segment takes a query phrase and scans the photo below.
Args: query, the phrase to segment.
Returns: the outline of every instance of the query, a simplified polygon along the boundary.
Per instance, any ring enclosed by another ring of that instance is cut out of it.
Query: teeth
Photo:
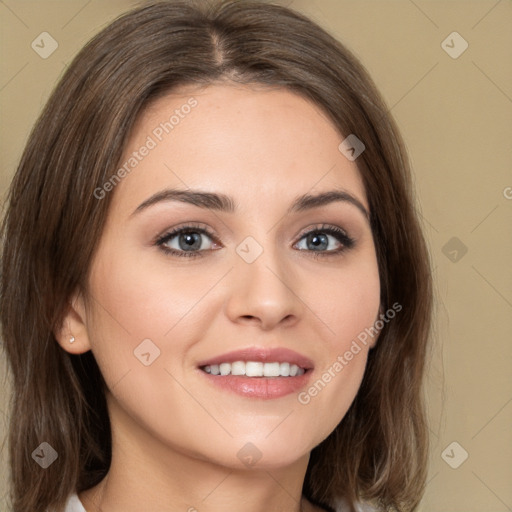
[[[220,375],[229,375],[231,372],[231,364],[227,363],[223,363],[219,365]]]
[[[246,366],[244,362],[242,361],[236,361],[238,362],[233,362],[231,365],[231,374],[234,375],[245,375],[246,373]]]
[[[280,376],[280,363],[275,362],[277,363],[265,363],[263,366],[263,376],[268,377],[276,377]]]
[[[249,362],[239,361],[231,363],[224,363],[213,365],[208,365],[202,368],[207,373],[224,376],[229,375],[235,375],[251,377],[278,377],[299,376],[305,373],[304,369],[299,367],[295,364],[274,362],[267,363],[247,361]]]
[[[280,363],[280,375],[285,376],[290,376],[290,364],[285,362],[286,363]]]
[[[249,377],[262,377],[263,375],[264,364],[260,362],[247,362],[245,365],[245,375]]]

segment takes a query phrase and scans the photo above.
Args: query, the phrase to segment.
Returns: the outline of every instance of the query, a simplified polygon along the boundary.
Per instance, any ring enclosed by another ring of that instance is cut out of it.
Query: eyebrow
[[[237,209],[237,204],[235,200],[229,196],[221,193],[214,193],[188,189],[187,190],[171,189],[166,189],[156,193],[139,205],[131,215],[132,216],[158,203],[165,202],[176,201],[191,204],[200,208],[229,213],[235,213]],[[299,212],[323,206],[335,202],[342,202],[350,204],[354,206],[363,214],[367,221],[369,221],[369,214],[366,208],[358,199],[348,192],[344,190],[332,190],[313,195],[311,194],[305,194],[296,198],[288,209],[287,214]]]

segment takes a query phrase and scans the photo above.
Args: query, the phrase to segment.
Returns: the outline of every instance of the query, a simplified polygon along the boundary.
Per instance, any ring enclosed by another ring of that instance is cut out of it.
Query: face
[[[122,422],[148,434],[165,448],[232,467],[242,467],[244,454],[261,458],[257,464],[268,467],[283,466],[307,454],[335,429],[355,397],[364,373],[367,355],[375,340],[360,341],[362,332],[373,326],[379,312],[380,287],[374,241],[365,210],[369,211],[366,193],[355,161],[350,161],[337,148],[344,138],[318,107],[289,91],[222,84],[201,89],[182,89],[158,100],[144,111],[129,139],[120,167],[126,169],[96,194],[114,194],[100,243],[90,268],[87,298],[78,297],[70,328],[77,339],[69,351],[83,352],[92,349],[109,389],[108,398],[112,423]],[[259,349],[232,360],[260,363],[219,367],[276,371],[259,360],[263,350],[287,349],[268,353],[267,362],[287,374],[286,363],[300,362],[306,373],[293,377],[213,375],[199,367],[210,360],[241,349]],[[335,191],[317,202],[311,198]]]

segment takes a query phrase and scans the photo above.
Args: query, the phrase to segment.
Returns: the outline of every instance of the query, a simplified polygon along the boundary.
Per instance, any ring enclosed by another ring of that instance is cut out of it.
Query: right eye
[[[166,254],[182,257],[193,257],[202,256],[204,252],[213,249],[205,247],[204,236],[212,240],[212,244],[216,246],[216,240],[214,235],[204,228],[190,225],[187,225],[170,231],[159,237],[156,243]]]

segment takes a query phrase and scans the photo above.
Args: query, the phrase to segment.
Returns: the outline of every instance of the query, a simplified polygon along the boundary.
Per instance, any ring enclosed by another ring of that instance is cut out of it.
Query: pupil
[[[328,245],[328,241],[326,235],[322,235],[315,234],[311,235],[310,234],[309,242],[311,243],[317,248],[321,246],[324,250]]]
[[[180,248],[186,250],[194,249],[198,249],[200,247],[200,243],[199,234],[195,233],[191,234],[189,233],[185,233],[187,234],[183,234],[181,240],[180,238]],[[185,245],[184,247],[181,243],[182,240],[185,240]]]

